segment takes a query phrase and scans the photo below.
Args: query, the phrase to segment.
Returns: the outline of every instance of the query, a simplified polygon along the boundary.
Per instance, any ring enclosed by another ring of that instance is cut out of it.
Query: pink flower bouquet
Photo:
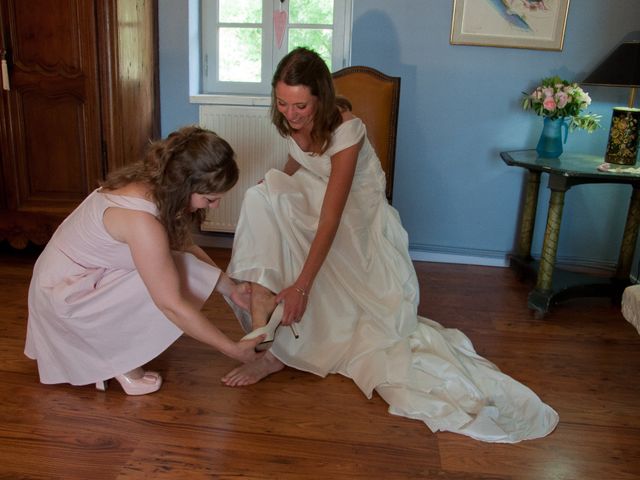
[[[576,83],[571,83],[556,76],[543,79],[541,85],[537,87],[530,93],[523,92],[522,106],[524,110],[533,110],[537,115],[554,119],[566,117],[570,119],[568,129],[573,130],[578,128],[583,129],[590,133],[600,127],[600,115],[581,112],[591,104],[591,97]]]

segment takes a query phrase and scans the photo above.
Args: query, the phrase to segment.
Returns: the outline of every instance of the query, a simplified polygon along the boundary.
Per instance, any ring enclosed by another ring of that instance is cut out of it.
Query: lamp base
[[[605,158],[605,162],[622,165],[635,165],[637,158],[639,142],[640,109],[624,107],[615,107],[613,111],[611,125]]]

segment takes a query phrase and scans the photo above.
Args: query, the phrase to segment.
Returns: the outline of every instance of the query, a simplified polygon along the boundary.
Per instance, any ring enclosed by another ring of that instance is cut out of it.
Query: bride
[[[419,292],[416,275],[408,251],[408,239],[397,212],[385,199],[385,175],[367,136],[364,124],[351,113],[347,99],[336,98],[331,76],[323,60],[312,50],[297,48],[282,59],[272,79],[272,120],[280,134],[288,140],[289,157],[282,171],[269,170],[263,181],[246,192],[236,232],[228,274],[234,279],[252,282],[251,319],[235,309],[245,329],[259,333],[279,325],[297,328],[279,328],[267,354],[230,372],[222,379],[227,386],[247,386],[287,366],[324,376],[335,372],[351,378],[368,398],[375,390],[389,405],[390,413],[422,420],[433,431],[446,430],[493,442],[513,442],[545,436],[555,429],[559,415],[528,388],[500,372],[493,364],[478,355],[466,335],[417,315]]]

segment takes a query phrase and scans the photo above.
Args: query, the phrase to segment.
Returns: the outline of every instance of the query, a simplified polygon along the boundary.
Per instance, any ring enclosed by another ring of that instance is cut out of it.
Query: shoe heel
[[[97,390],[105,392],[107,388],[108,382],[107,380],[102,380],[104,381],[100,381],[96,382],[95,386]]]
[[[290,327],[292,333],[297,340],[299,338],[299,334],[296,327],[295,328],[295,324],[291,324]]]

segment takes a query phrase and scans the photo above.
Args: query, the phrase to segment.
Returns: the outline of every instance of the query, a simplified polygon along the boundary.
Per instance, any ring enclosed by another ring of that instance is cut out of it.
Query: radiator
[[[286,142],[277,132],[270,120],[269,107],[200,105],[200,125],[215,132],[229,143],[236,153],[236,158],[240,171],[239,181],[223,198],[218,208],[210,210],[201,226],[202,231],[223,232],[234,232],[237,223],[245,190],[258,182],[270,168],[282,168],[287,158]]]

